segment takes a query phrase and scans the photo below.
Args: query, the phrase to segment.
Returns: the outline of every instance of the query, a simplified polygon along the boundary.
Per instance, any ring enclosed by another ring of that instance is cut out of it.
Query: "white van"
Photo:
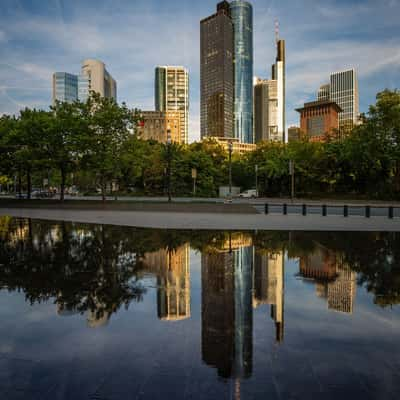
[[[239,194],[238,197],[243,198],[256,198],[257,196],[257,190],[255,189],[249,189],[251,190],[247,190]]]

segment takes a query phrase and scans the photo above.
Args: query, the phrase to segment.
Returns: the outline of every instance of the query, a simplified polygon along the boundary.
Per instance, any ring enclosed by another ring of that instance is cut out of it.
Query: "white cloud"
[[[57,2],[52,8],[56,14],[51,16],[37,15],[33,17],[21,11],[15,12],[15,18],[1,19],[0,40],[18,40],[27,46],[1,46],[0,51],[0,86],[7,88],[7,94],[17,103],[49,104],[51,100],[51,74],[58,69],[78,74],[81,60],[88,57],[99,58],[105,62],[109,71],[117,80],[119,101],[124,101],[131,107],[150,109],[154,107],[153,91],[154,67],[159,64],[182,65],[189,68],[191,92],[190,125],[189,135],[191,140],[198,140],[200,133],[199,68],[199,20],[215,11],[215,4],[210,1],[192,4],[187,0],[182,0],[182,7],[175,4],[165,7],[156,7],[156,1],[136,1],[134,7],[129,1],[107,2],[99,0],[97,9],[88,9],[80,2],[63,3]],[[369,99],[386,83],[380,72],[399,66],[400,48],[395,36],[388,40],[364,38],[359,32],[370,33],[382,25],[377,21],[384,21],[384,28],[398,24],[397,9],[400,3],[395,0],[383,0],[377,4],[375,0],[367,0],[360,5],[340,4],[334,1],[304,0],[300,2],[265,0],[253,0],[254,11],[255,73],[264,77],[270,77],[270,66],[275,59],[274,38],[274,18],[279,17],[281,24],[281,36],[287,40],[287,74],[288,124],[298,119],[293,108],[312,97],[320,84],[328,80],[330,72],[350,67],[357,68],[361,80],[360,91],[367,87]],[[9,100],[0,101],[0,112],[9,109]],[[379,76],[374,85],[369,82]],[[364,24],[358,23],[361,17]]]
[[[42,80],[47,82],[51,82],[51,78],[54,71],[46,67],[39,65],[31,63],[24,63],[16,68],[36,79]]]

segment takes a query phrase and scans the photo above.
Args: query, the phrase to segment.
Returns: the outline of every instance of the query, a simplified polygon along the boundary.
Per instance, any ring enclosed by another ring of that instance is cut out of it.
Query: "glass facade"
[[[73,102],[77,100],[78,96],[78,77],[75,75],[63,72],[56,72],[53,76],[53,104],[55,101],[66,102]]]
[[[231,15],[234,27],[234,80],[235,84],[234,101],[234,137],[245,143],[253,143],[253,46],[253,11],[250,3],[240,0],[230,2]]]
[[[79,101],[84,102],[86,102],[89,96],[90,88],[90,76],[81,74],[78,78],[78,95]]]
[[[233,124],[234,96],[234,36],[233,25],[230,13],[230,6],[228,2],[224,1],[217,5],[217,13],[201,21],[201,32],[200,37],[201,59],[200,79],[201,83],[201,137],[213,137],[232,138],[234,134]]]
[[[339,115],[339,124],[341,133],[344,133],[353,127],[357,122],[359,114],[359,108],[358,85],[356,71],[353,69],[345,71],[333,73],[330,78],[330,100],[333,101],[341,107],[343,111]]]

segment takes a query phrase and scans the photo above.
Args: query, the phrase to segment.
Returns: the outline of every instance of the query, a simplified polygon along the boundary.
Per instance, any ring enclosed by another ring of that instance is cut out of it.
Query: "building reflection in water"
[[[174,321],[182,320],[190,317],[190,258],[189,253],[190,247],[188,243],[175,249],[161,249],[157,251],[149,253],[145,253],[143,258],[141,259],[147,272],[151,273],[157,276],[157,310],[158,316],[161,320]]]
[[[256,308],[261,305],[271,305],[271,318],[274,320],[276,329],[276,342],[281,343],[284,337],[284,255],[283,251],[268,252],[256,251],[255,255],[253,305]]]
[[[311,254],[300,257],[300,277],[314,281],[316,285],[316,293],[318,297],[327,299],[329,309],[345,313],[353,313],[354,304],[356,292],[356,286],[357,274],[347,265],[343,262],[342,258],[322,245],[318,244],[316,250]]]
[[[253,260],[254,254],[251,237],[244,234],[229,234],[223,245],[216,248],[211,246],[203,252],[201,257],[202,265],[202,356],[205,363],[216,368],[219,375],[224,378],[248,378],[252,372],[252,326],[253,322],[252,305],[252,282]]]

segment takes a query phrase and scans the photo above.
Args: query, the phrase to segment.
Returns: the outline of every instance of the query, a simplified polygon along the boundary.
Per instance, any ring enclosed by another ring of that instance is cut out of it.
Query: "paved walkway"
[[[52,220],[59,220],[103,224],[150,228],[179,229],[224,230],[285,230],[300,231],[383,231],[400,232],[400,218],[390,219],[383,217],[366,218],[362,217],[352,217],[346,218],[339,216],[324,217],[317,215],[302,216],[292,215],[234,214],[166,212],[126,211],[98,210],[39,209],[25,208],[0,208],[0,216],[10,215],[8,216]]]
[[[307,204],[311,205],[320,204],[343,205],[350,205],[391,206],[395,206],[400,207],[400,201],[373,200],[357,199],[310,199],[296,198],[292,203],[299,204]],[[254,199],[240,198],[233,198],[233,204],[249,204],[258,205],[267,203],[272,204],[289,204],[293,201],[289,198],[258,198]],[[125,196],[116,198],[118,202],[129,202],[152,203],[165,203],[168,199],[165,197]],[[173,197],[173,203],[224,203],[226,199],[220,198],[181,197]],[[101,196],[74,196],[66,195],[65,200],[84,201],[101,201]],[[15,200],[15,196],[11,196],[0,195],[0,200]],[[115,197],[111,196],[107,196],[107,201],[115,201]],[[52,200],[58,200],[58,196],[57,196]]]

